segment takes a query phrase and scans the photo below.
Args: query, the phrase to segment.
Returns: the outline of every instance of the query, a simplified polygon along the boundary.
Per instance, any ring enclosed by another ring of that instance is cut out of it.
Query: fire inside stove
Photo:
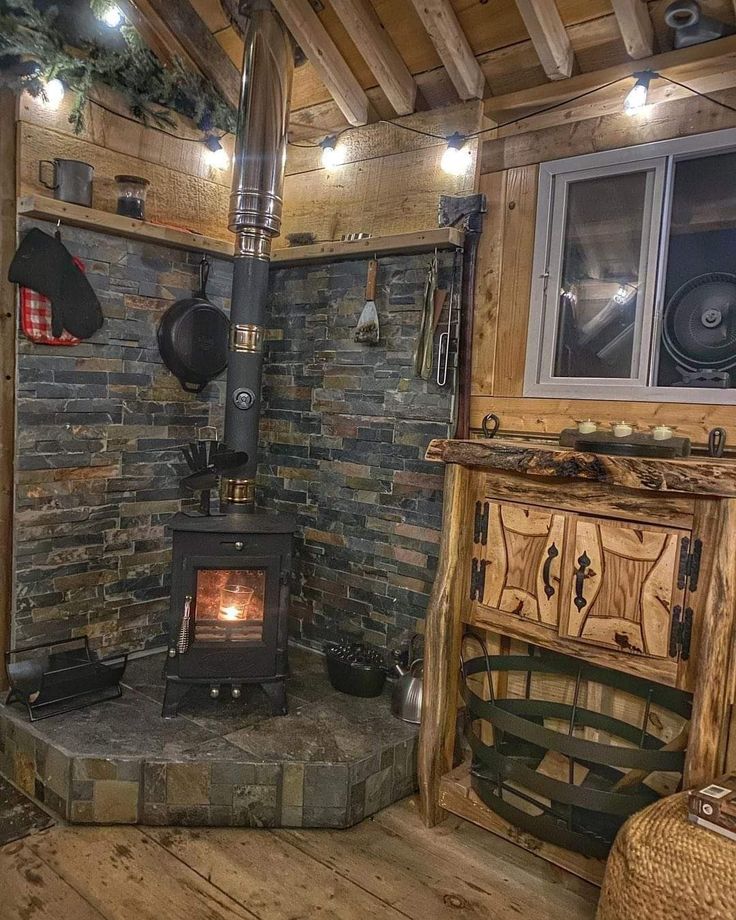
[[[195,639],[202,641],[232,641],[239,642],[262,641],[265,601],[266,573],[264,569],[201,569],[197,572],[194,610],[195,626]]]

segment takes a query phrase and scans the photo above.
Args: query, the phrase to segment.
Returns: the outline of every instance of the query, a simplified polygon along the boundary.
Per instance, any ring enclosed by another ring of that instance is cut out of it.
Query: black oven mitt
[[[38,292],[51,299],[52,331],[57,338],[65,330],[80,339],[88,338],[103,325],[103,316],[99,302],[87,278],[74,263],[70,254],[58,237],[51,236],[34,227],[26,234],[16,252],[8,270],[8,280]]]

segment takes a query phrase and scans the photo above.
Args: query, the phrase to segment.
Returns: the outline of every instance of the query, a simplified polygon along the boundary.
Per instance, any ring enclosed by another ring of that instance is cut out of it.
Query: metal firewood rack
[[[10,688],[5,705],[20,701],[25,705],[31,721],[83,708],[97,702],[117,698],[122,695],[121,681],[127,662],[128,652],[101,658],[95,657],[89,647],[88,637],[36,644],[14,649],[4,653]]]
[[[692,703],[689,693],[551,652],[535,650],[528,655],[489,655],[484,641],[471,633],[463,639],[463,652],[470,639],[481,647],[483,654],[470,659],[462,658],[462,691],[466,707],[466,736],[472,753],[471,786],[482,801],[500,817],[537,837],[593,857],[605,858],[619,828],[628,816],[660,797],[641,781],[620,792],[615,788],[624,771],[641,771],[641,779],[656,771],[683,773],[685,752],[663,749],[665,742],[648,731],[652,705],[689,720]],[[643,701],[643,720],[639,725],[579,705],[581,687],[586,681],[621,690]],[[532,696],[534,675],[554,675],[575,681],[571,704]],[[524,674],[524,696],[497,698],[494,693],[494,675],[512,672]],[[568,783],[536,771],[548,751],[558,752],[569,760]],[[490,699],[482,699],[467,682],[473,675],[486,675]],[[613,744],[579,736],[581,728],[595,729],[625,743]],[[492,743],[486,743],[478,726],[485,722],[492,726]],[[578,764],[588,771],[581,785],[573,782]],[[564,731],[547,726],[550,721],[567,726]],[[521,801],[533,806],[534,815],[520,806]]]

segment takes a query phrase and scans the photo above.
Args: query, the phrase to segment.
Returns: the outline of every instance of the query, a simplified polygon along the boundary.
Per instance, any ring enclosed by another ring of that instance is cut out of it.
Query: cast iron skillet
[[[223,372],[227,365],[227,347],[229,324],[226,314],[206,298],[206,287],[210,265],[204,256],[200,263],[200,290],[198,295],[177,301],[166,310],[160,322],[157,335],[160,354],[166,367],[177,377],[183,389],[188,392],[199,393],[214,378]]]

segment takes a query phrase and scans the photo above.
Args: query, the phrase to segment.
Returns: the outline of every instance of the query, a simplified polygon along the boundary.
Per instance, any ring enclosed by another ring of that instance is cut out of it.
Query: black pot
[[[376,660],[378,656],[368,647],[357,644],[348,646],[332,645],[327,647],[325,653],[328,676],[331,684],[336,690],[351,695],[365,698],[378,696],[382,693],[386,677],[386,671],[384,665]]]
[[[158,327],[158,342],[160,354],[165,365],[179,380],[183,389],[196,393],[201,392],[208,383],[224,371],[227,365],[229,321],[224,311],[212,304],[206,297],[206,287],[210,264],[204,257],[200,264],[200,291],[198,295],[175,302],[164,314]]]

